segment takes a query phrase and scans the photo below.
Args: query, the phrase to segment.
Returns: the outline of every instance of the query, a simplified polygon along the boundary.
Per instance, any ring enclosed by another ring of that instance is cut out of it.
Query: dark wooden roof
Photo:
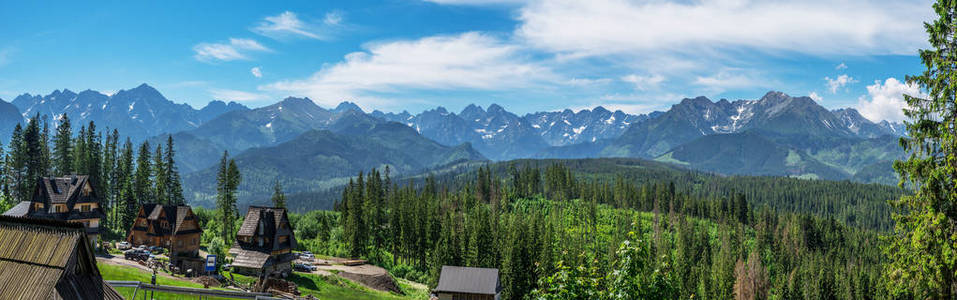
[[[75,176],[59,177],[41,177],[39,187],[46,190],[46,195],[50,203],[66,203],[74,199],[74,196],[79,193],[83,186],[87,181],[89,177],[86,175],[73,175]]]
[[[185,220],[196,217],[192,213],[191,207],[187,205],[162,205],[155,203],[147,203],[142,205],[142,212],[147,215],[139,215],[138,218],[145,218],[150,224],[147,226],[152,226],[156,235],[183,234],[201,232],[203,231],[200,229],[185,231],[180,230]],[[164,220],[170,224],[170,228],[168,231],[161,228],[156,222]],[[133,230],[146,230],[146,228],[139,228],[134,226]]]
[[[480,268],[453,266],[443,266],[440,274],[439,283],[433,292],[459,293],[493,295],[501,291],[501,287],[499,281],[499,270],[492,268]]]
[[[264,267],[271,256],[267,253],[256,251],[237,249],[236,257],[233,261],[234,266],[260,269]]]
[[[244,237],[252,239],[250,243],[245,243],[237,240],[230,252],[236,253],[235,265],[243,267],[260,268],[276,262],[284,262],[289,260],[288,255],[271,256],[270,254],[277,250],[296,248],[297,243],[285,209],[281,208],[250,206],[243,223],[237,234],[237,238]],[[281,244],[278,237],[287,236],[287,242]],[[263,232],[258,231],[260,222],[263,226]],[[264,240],[262,245],[258,244],[260,239]]]
[[[104,282],[97,268],[92,249],[82,224],[51,220],[35,219],[0,216],[0,299],[122,299],[118,293]]]
[[[88,183],[89,177],[85,175],[73,175],[65,177],[39,177],[37,186],[31,201],[23,201],[16,207],[4,214],[11,216],[27,216],[31,218],[66,220],[106,218],[101,208],[97,207],[86,212],[74,211],[75,205],[79,203],[100,203],[95,190],[87,196],[80,193]],[[51,204],[64,204],[67,211],[56,212],[56,206]],[[43,203],[43,209],[36,210],[31,203]]]

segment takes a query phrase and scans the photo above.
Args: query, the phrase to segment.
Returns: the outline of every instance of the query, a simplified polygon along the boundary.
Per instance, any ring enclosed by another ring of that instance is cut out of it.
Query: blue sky
[[[109,93],[149,83],[175,102],[184,102],[198,108],[213,99],[238,101],[253,107],[270,104],[287,96],[307,96],[326,108],[348,99],[367,109],[416,112],[441,105],[456,112],[471,102],[485,106],[496,102],[517,113],[568,108],[577,109],[600,105],[633,113],[665,110],[682,98],[703,95],[713,99],[755,99],[772,89],[795,95],[811,95],[827,108],[854,107],[873,120],[900,120],[901,93],[919,93],[918,88],[902,83],[904,77],[922,71],[916,50],[927,45],[921,22],[932,19],[931,1],[805,1],[693,0],[689,1],[567,0],[437,0],[433,1],[389,0],[385,1],[273,1],[267,2],[127,1],[82,3],[78,1],[7,1],[0,5],[0,97],[7,101],[22,93],[47,94],[55,89],[94,90]]]

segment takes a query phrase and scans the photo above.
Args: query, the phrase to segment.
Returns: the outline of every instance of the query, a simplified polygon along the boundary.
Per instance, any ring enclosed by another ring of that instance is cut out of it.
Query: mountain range
[[[529,113],[521,116],[493,103],[485,109],[471,104],[456,114],[440,106],[417,114],[374,111],[367,113],[354,103],[344,102],[333,108],[322,108],[309,98],[289,97],[271,105],[251,109],[234,102],[213,101],[200,110],[168,100],[155,89],[145,84],[109,95],[89,90],[78,93],[62,89],[45,96],[21,95],[11,103],[0,101],[0,126],[7,128],[37,113],[48,116],[66,113],[75,123],[93,121],[116,129],[135,140],[161,144],[169,133],[173,136],[187,197],[204,204],[211,196],[216,164],[225,150],[235,157],[244,176],[241,195],[247,203],[264,201],[274,180],[281,180],[289,193],[301,193],[330,188],[342,184],[359,171],[388,166],[394,174],[413,174],[465,161],[502,160],[538,158],[634,157],[669,163],[678,166],[729,175],[766,175],[889,183],[897,183],[889,163],[903,155],[896,139],[906,131],[901,123],[871,122],[852,108],[829,110],[807,97],[792,97],[780,92],[769,92],[758,100],[713,101],[705,97],[683,99],[666,111],[638,115],[598,108]]]
[[[76,93],[67,89],[54,91],[46,96],[23,94],[13,99],[12,105],[16,107],[21,115],[20,120],[38,115],[56,118],[66,112],[76,130],[92,121],[101,126],[119,130],[123,134],[138,141],[151,136],[196,128],[202,124],[224,113],[235,110],[249,110],[244,105],[234,102],[212,101],[204,108],[197,110],[186,104],[178,104],[165,98],[158,90],[144,83],[133,89],[118,91],[110,96],[93,90],[87,90]],[[6,120],[1,115],[0,120]]]

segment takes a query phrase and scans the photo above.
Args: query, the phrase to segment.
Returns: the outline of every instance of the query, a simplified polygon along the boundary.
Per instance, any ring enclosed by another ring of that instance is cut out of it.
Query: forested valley
[[[435,285],[441,265],[500,268],[504,299],[663,299],[684,298],[725,299],[779,298],[852,299],[891,298],[885,284],[881,234],[889,228],[887,223],[857,221],[890,219],[887,201],[900,195],[899,189],[885,186],[766,177],[745,179],[726,188],[716,188],[713,182],[689,180],[661,181],[651,175],[684,174],[685,179],[708,178],[705,174],[677,173],[640,161],[607,159],[590,161],[521,161],[484,166],[475,171],[441,178],[427,177],[418,182],[398,183],[389,178],[387,169],[360,174],[344,190],[335,211],[313,211],[293,217],[302,248],[326,255],[365,258],[390,270],[394,276]],[[878,209],[839,214],[827,212],[834,207],[865,204]],[[610,176],[599,169],[620,164],[642,171]],[[866,199],[871,203],[849,203]],[[821,207],[806,205],[821,202]]]

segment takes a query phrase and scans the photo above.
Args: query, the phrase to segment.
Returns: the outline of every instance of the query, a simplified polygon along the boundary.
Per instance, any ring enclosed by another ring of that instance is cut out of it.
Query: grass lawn
[[[415,288],[403,281],[399,281],[400,288],[407,293],[403,296],[369,289],[351,281],[334,276],[322,276],[310,274],[294,273],[289,279],[297,284],[302,295],[313,295],[321,299],[387,299],[391,300],[408,299],[428,299],[428,291]],[[135,267],[113,265],[101,263],[97,265],[104,280],[150,282],[152,273]],[[192,282],[187,279],[174,279],[157,274],[157,284],[183,287],[202,288],[201,284]],[[238,282],[245,284],[254,282],[255,278],[238,274],[233,274],[234,279]],[[132,299],[133,288],[116,288],[126,299]],[[172,298],[180,297],[182,295],[161,295],[157,292],[156,297],[164,298],[168,296]],[[137,296],[141,297],[143,291],[139,291]]]
[[[152,273],[135,267],[113,265],[104,263],[98,263],[97,265],[104,280],[113,281],[137,281],[147,283],[151,282]],[[184,287],[199,288],[203,288],[202,284],[192,282],[186,279],[174,279],[166,277],[157,273],[157,284]],[[125,299],[132,299],[134,288],[115,288]],[[168,299],[167,296],[170,298],[175,298],[180,295],[168,295],[161,293],[157,293],[153,297]],[[144,291],[140,290],[137,296],[143,295]]]
[[[400,282],[400,288],[407,293],[405,296],[398,295],[380,291],[372,290],[348,280],[333,276],[323,276],[311,274],[295,273],[288,279],[297,284],[302,295],[312,295],[322,299],[343,299],[347,300],[356,299],[428,299],[428,291],[417,289]]]

